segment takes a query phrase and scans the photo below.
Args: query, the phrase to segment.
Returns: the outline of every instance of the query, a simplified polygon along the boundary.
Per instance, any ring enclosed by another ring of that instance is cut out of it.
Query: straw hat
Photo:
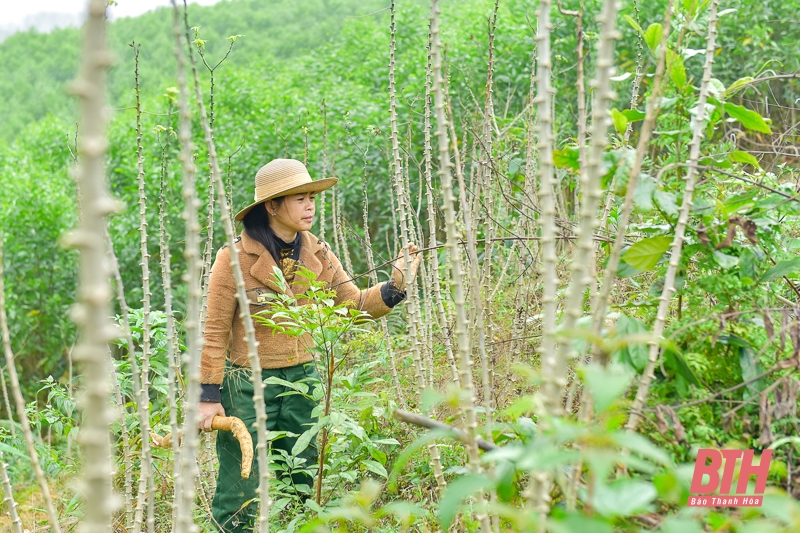
[[[266,201],[280,196],[323,191],[335,185],[339,179],[331,178],[313,180],[302,162],[291,159],[275,159],[260,168],[255,177],[255,185],[254,202],[236,214],[235,220],[240,221],[254,207]]]

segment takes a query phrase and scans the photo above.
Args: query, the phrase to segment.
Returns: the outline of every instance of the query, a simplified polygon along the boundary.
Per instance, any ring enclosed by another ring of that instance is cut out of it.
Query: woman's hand
[[[408,249],[409,257],[411,261],[410,268],[410,279],[406,280],[406,268],[405,251],[401,251],[393,265],[392,276],[393,281],[396,288],[401,291],[405,291],[407,286],[414,278],[418,267],[422,259],[422,254],[414,243],[408,243]]]
[[[211,431],[211,424],[214,416],[226,416],[225,411],[221,403],[215,402],[200,402],[198,410],[199,414],[199,420],[198,429],[205,431]]]

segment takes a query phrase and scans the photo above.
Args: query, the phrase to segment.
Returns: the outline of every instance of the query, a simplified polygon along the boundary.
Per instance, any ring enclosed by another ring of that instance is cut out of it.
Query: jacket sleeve
[[[393,306],[389,306],[383,296],[388,293],[383,287],[388,284],[384,282],[364,290],[360,290],[352,280],[351,276],[347,274],[338,258],[328,247],[326,254],[329,264],[325,266],[332,268],[332,274],[330,285],[337,293],[335,304],[348,303],[350,307],[366,312],[374,319],[387,315],[392,310]]]
[[[208,306],[204,337],[204,343],[201,355],[201,384],[221,384],[223,376],[225,361],[236,311],[238,306],[235,293],[235,285],[230,264],[230,250],[225,247],[218,251],[210,276],[208,298]]]

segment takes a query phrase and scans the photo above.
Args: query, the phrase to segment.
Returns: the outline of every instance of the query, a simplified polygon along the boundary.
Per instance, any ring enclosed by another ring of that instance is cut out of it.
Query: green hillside
[[[280,0],[223,0],[212,6],[189,5],[190,25],[200,26],[211,56],[224,52],[228,43],[225,38],[232,35],[244,34],[229,61],[230,65],[244,66],[252,62],[273,58],[287,61],[306,53],[336,37],[351,16],[379,20],[379,15],[368,15],[386,6],[381,0],[306,0],[299,2]],[[3,66],[3,74],[0,78],[0,116],[4,117],[4,126],[0,131],[0,142],[9,142],[26,126],[50,114],[71,122],[76,113],[74,99],[68,92],[68,83],[76,77],[79,52],[80,29],[68,28],[42,34],[33,31],[17,33],[0,44],[0,62]],[[109,44],[116,61],[110,75],[110,98],[115,105],[122,107],[130,103],[133,65],[132,54],[128,45],[134,40],[142,45],[140,74],[143,92],[154,92],[174,83],[175,64],[173,55],[172,8],[163,7],[137,17],[119,19],[109,25]]]

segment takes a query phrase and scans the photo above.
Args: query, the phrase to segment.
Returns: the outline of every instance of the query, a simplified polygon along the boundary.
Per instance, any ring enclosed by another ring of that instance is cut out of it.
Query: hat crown
[[[278,195],[282,192],[303,184],[310,183],[312,179],[306,167],[302,162],[292,159],[275,159],[260,168],[255,177],[255,190],[254,199],[257,201]]]

